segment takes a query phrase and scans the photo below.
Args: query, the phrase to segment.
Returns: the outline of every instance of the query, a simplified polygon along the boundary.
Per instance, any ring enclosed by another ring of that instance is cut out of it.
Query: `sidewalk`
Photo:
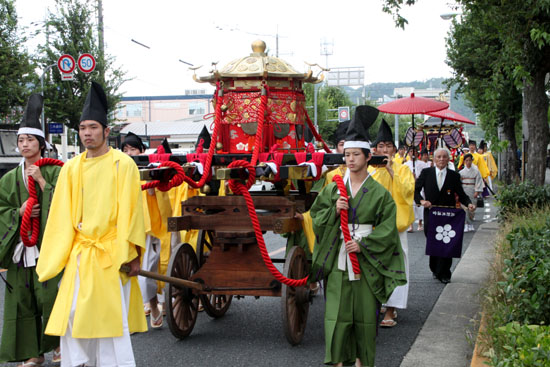
[[[400,367],[442,367],[459,367],[470,366],[478,325],[471,320],[479,320],[479,313],[481,309],[479,290],[485,280],[494,257],[493,248],[493,241],[498,230],[498,222],[489,222],[481,225],[475,234],[470,245],[463,256],[452,275],[452,282],[446,285],[411,348],[401,363]]]

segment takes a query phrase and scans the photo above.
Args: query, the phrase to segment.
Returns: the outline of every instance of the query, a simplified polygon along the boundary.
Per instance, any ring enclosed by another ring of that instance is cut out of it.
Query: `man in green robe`
[[[396,226],[396,206],[389,192],[368,175],[367,165],[371,155],[366,126],[352,123],[349,128],[344,148],[347,170],[344,179],[347,188],[348,200],[341,197],[335,182],[331,183],[319,194],[310,211],[316,236],[316,243],[313,254],[310,281],[324,280],[326,285],[325,328],[325,363],[335,365],[374,366],[377,317],[380,304],[386,302],[396,287],[406,284],[406,278],[403,255]],[[341,210],[348,210],[349,227],[352,240],[344,244],[340,223],[340,214]],[[356,277],[353,273],[349,256],[349,252],[356,252],[361,270],[360,276]]]
[[[44,331],[57,294],[57,286],[62,274],[45,283],[40,283],[35,269],[52,197],[60,167],[51,165],[38,168],[34,163],[40,159],[45,146],[44,134],[41,129],[38,118],[42,107],[42,96],[35,94],[30,99],[18,133],[18,149],[24,158],[19,166],[5,174],[0,180],[0,267],[7,269],[3,327],[0,351],[0,362],[11,361],[26,361],[26,365],[39,364],[44,362],[44,354],[59,347],[59,337],[45,335]],[[36,245],[28,248],[22,244],[20,234],[21,219],[29,196],[27,187],[29,175],[34,178],[38,200],[30,216],[38,216],[40,221],[40,234]],[[60,358],[58,352],[53,357],[58,362]]]

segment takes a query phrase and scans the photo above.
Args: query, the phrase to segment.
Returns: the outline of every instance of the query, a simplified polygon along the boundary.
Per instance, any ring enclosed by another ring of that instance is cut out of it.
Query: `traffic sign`
[[[49,129],[48,130],[50,134],[62,134],[63,132],[63,124],[61,123],[49,123],[48,125]]]
[[[338,121],[341,122],[346,121],[350,119],[350,115],[349,106],[344,106],[346,107],[338,107]]]
[[[58,67],[62,74],[69,74],[73,72],[76,66],[75,60],[71,55],[65,54],[58,58],[57,65]]]
[[[85,53],[78,58],[78,66],[81,71],[85,73],[89,73],[93,71],[95,69],[96,63],[95,59],[91,54]]]

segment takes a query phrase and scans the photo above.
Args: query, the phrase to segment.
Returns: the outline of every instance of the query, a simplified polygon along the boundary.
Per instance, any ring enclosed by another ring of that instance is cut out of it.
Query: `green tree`
[[[501,176],[506,183],[512,183],[517,177],[519,163],[516,152],[518,147],[516,139],[515,130],[521,117],[522,97],[511,76],[504,69],[494,70],[493,61],[498,58],[503,45],[492,23],[485,20],[485,13],[476,8],[464,13],[460,22],[454,21],[447,43],[447,64],[453,68],[454,72],[453,78],[448,81],[449,85],[458,85],[458,91],[465,93],[467,99],[474,105],[485,133],[485,139],[492,142],[492,151],[504,151],[504,158],[501,164]],[[499,133],[505,138],[499,142]]]
[[[550,0],[512,0],[504,2],[499,0],[458,0],[457,4],[461,5],[464,14],[475,13],[482,14],[484,23],[494,30],[499,43],[497,56],[491,63],[493,71],[511,79],[523,94],[522,105],[522,118],[526,127],[523,131],[524,136],[528,139],[526,166],[526,177],[540,186],[545,180],[545,166],[547,147],[550,138],[548,120],[548,109],[549,103],[547,93],[549,87],[545,77],[550,71]],[[413,5],[417,0],[384,0],[383,10],[394,14],[397,26],[403,27],[406,23],[399,14],[401,5]],[[493,39],[492,35],[485,34],[488,39]],[[479,47],[485,46],[484,41]]]
[[[36,82],[37,79],[34,73],[34,67],[27,52],[22,46],[26,39],[18,33],[17,14],[13,0],[0,0],[0,122],[8,123],[17,122],[25,105],[30,93],[29,86]]]
[[[83,105],[92,80],[96,80],[102,84],[106,93],[109,107],[109,111],[113,112],[116,104],[120,101],[121,97],[117,92],[124,81],[124,72],[114,66],[114,58],[107,55],[103,58],[96,56],[100,55],[97,33],[95,29],[94,13],[95,9],[88,0],[56,0],[56,11],[47,15],[47,26],[45,31],[48,41],[46,45],[39,48],[41,64],[45,66],[55,63],[62,54],[71,54],[76,60],[82,53],[89,53],[97,57],[95,70],[88,74],[74,70],[74,81],[62,81],[60,73],[54,72],[45,85],[45,112],[48,119],[57,122],[62,122],[72,129],[77,129]],[[102,81],[102,75],[106,75],[106,80]],[[115,116],[111,114],[111,121]]]

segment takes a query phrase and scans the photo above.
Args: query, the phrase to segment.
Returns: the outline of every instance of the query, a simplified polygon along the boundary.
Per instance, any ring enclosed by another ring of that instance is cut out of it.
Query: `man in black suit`
[[[424,230],[426,236],[428,232],[429,222],[429,209],[433,206],[447,206],[456,207],[455,193],[457,195],[460,202],[470,210],[475,209],[475,207],[463,190],[460,175],[456,172],[447,168],[450,157],[450,152],[445,148],[438,148],[434,153],[434,166],[423,170],[416,181],[415,188],[415,201],[424,207],[424,219],[425,223]],[[430,256],[430,268],[435,278],[445,284],[450,282],[451,272],[452,258],[434,256]],[[419,195],[424,188],[425,200]]]

